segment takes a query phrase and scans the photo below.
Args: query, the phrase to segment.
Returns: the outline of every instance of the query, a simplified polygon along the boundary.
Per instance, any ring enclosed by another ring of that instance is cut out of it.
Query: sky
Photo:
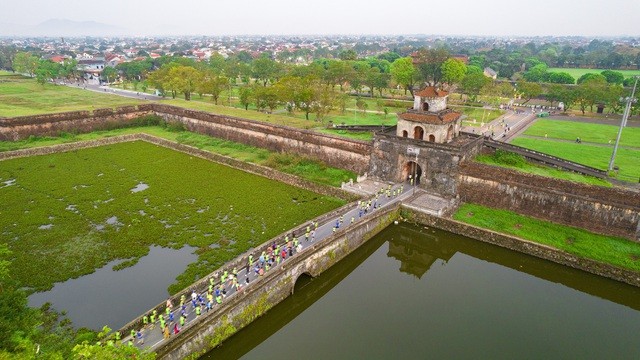
[[[640,35],[640,0],[546,0],[524,1],[502,0],[404,0],[400,1],[382,0],[197,0],[122,0],[97,1],[75,0],[31,0],[7,1],[0,8],[0,24],[35,25],[49,19],[67,19],[77,21],[94,21],[120,27],[131,35],[173,34],[178,35],[221,35],[258,34],[277,35],[306,34],[374,34],[481,35],[559,36],[570,35],[597,36]]]

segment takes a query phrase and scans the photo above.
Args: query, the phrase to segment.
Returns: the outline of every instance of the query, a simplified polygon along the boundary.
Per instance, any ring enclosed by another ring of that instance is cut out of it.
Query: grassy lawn
[[[608,144],[610,140],[612,145],[614,143],[620,126],[612,125],[597,124],[558,120],[550,118],[548,119],[539,119],[530,127],[524,133],[524,135],[547,137],[551,139],[559,139],[573,141],[579,136],[583,142],[588,142]],[[624,127],[620,142],[620,146],[640,147],[640,128]]]
[[[327,185],[337,187],[350,179],[355,179],[357,174],[346,170],[329,167],[318,161],[303,157],[273,152],[263,149],[185,131],[173,131],[160,126],[146,126],[100,131],[85,134],[63,134],[59,137],[32,137],[25,140],[14,142],[0,142],[0,151],[5,151],[44,146],[81,141],[92,140],[120,135],[138,133],[142,132],[180,143],[189,145],[244,161],[270,167],[286,173],[297,175],[308,180]]]
[[[548,71],[551,72],[564,72],[568,73],[576,79],[576,80],[586,73],[598,73],[598,74],[607,69],[594,69],[572,68],[549,68]],[[620,72],[626,77],[631,77],[635,75],[640,75],[640,70],[612,70],[615,71]]]
[[[526,138],[519,137],[513,140],[512,144],[528,148],[579,163],[594,167],[599,169],[606,170],[612,154],[612,147],[605,147],[596,145],[580,144],[569,142],[561,142],[550,140]],[[615,165],[619,167],[619,179],[633,182],[637,182],[640,175],[640,150],[635,150],[619,148],[616,157]]]
[[[343,115],[338,112],[335,112],[326,116],[325,121],[333,121],[334,124],[339,125],[345,124],[346,125],[377,125],[394,126],[397,122],[397,116],[391,113],[385,116],[385,114],[371,113],[364,113],[360,111],[357,112],[353,111],[346,111]]]
[[[596,234],[580,229],[519,215],[510,211],[489,208],[474,204],[463,204],[453,216],[456,220],[498,232],[516,236],[528,240],[553,247],[574,255],[634,271],[640,272],[640,244],[621,238]]]
[[[252,110],[246,110],[238,108],[220,105],[216,105],[212,102],[202,101],[195,99],[188,101],[179,98],[173,99],[168,98],[159,103],[170,105],[177,106],[189,109],[205,111],[223,115],[233,116],[246,119],[268,122],[273,124],[290,126],[303,129],[310,129],[318,126],[318,123],[312,120],[305,120],[304,116],[301,118],[289,116],[285,114],[268,114]]]
[[[47,83],[41,86],[33,79],[5,72],[0,72],[0,117],[9,117],[81,110],[89,110],[139,104],[143,101],[107,94]]]
[[[611,185],[608,181],[601,179],[572,172],[561,170],[546,166],[536,164],[526,161],[526,159],[519,155],[507,152],[498,149],[493,155],[478,155],[475,160],[482,163],[504,167],[532,174],[559,179],[600,186],[611,187]]]
[[[241,253],[294,226],[344,204],[341,200],[320,195],[175,151],[139,141],[48,155],[0,161],[0,196],[3,200],[0,241],[8,244],[14,255],[12,273],[22,285],[33,290],[49,289],[54,283],[90,273],[115,259],[127,259],[126,265],[131,266],[141,257],[147,254],[151,245],[179,248],[187,244],[197,248],[198,261],[190,265],[169,288],[170,293],[183,288]],[[147,184],[148,188],[138,192],[132,190],[140,184]]]
[[[463,125],[480,127],[483,123],[486,124],[494,120],[499,117],[505,113],[505,111],[497,109],[492,109],[492,110],[481,108],[475,107],[455,106],[451,106],[454,110],[462,113],[468,117],[463,121]]]

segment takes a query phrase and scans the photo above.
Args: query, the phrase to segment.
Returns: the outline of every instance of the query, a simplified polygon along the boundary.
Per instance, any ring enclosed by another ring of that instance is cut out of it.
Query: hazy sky
[[[161,33],[218,35],[233,34],[440,34],[463,35],[577,35],[596,36],[619,35],[640,35],[640,0],[543,0],[525,1],[503,0],[398,0],[239,0],[231,1],[209,0],[127,0],[90,1],[82,0],[6,0],[0,8],[0,22],[34,25],[48,19],[56,18],[80,21],[96,21],[125,28],[133,35],[157,34]]]

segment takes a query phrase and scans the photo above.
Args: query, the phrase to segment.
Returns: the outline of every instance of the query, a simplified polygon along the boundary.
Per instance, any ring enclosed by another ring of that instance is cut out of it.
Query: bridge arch
[[[298,275],[296,279],[292,288],[291,293],[292,294],[297,290],[301,289],[310,284],[314,278],[315,277],[308,272],[306,271]]]

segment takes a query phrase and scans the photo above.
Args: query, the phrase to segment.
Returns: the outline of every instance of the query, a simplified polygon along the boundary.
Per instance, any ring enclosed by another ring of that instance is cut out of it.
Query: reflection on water
[[[195,248],[187,247],[178,250],[152,246],[148,255],[140,259],[134,266],[113,272],[112,267],[121,261],[113,261],[91,274],[57,284],[49,291],[32,294],[29,298],[29,306],[38,307],[47,302],[52,303],[53,307],[59,311],[66,310],[68,316],[76,327],[86,327],[94,329],[99,329],[106,325],[112,328],[118,328],[127,323],[162,301],[169,295],[166,289],[168,285],[174,282],[176,277],[185,270],[188,264],[196,261],[198,256],[194,254]]]
[[[640,354],[636,336],[640,330],[640,289],[535,258],[441,231],[406,225],[389,227],[349,257],[317,278],[296,285],[295,294],[202,359],[245,357],[249,359],[302,358],[321,359],[386,358],[506,358],[638,358]]]

